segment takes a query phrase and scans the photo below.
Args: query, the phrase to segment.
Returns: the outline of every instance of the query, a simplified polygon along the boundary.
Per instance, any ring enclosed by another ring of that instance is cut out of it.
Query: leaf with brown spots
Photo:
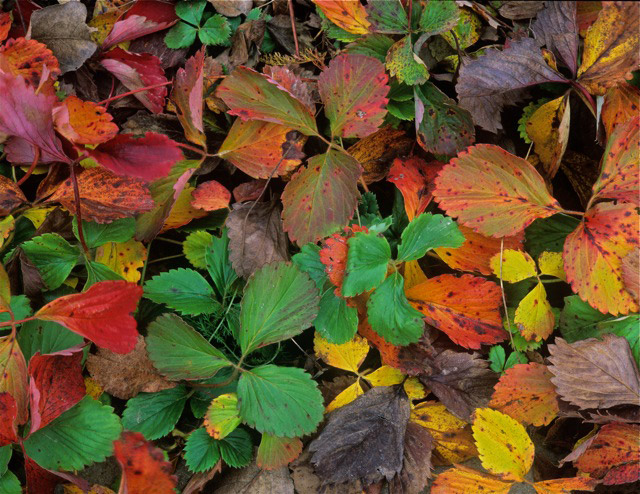
[[[545,218],[562,211],[558,202],[548,193],[543,179],[529,162],[509,153],[496,145],[480,144],[472,147],[461,153],[442,169],[435,181],[436,186],[433,194],[440,206],[451,216],[458,218],[459,222],[481,234],[496,237],[512,236],[522,231],[537,218]]]
[[[593,187],[593,193],[592,202],[598,199],[609,198],[632,203],[640,207],[640,175],[638,163],[640,159],[640,149],[638,144],[640,137],[640,115],[617,126],[609,138],[605,149],[601,174]]]
[[[314,4],[335,24],[346,31],[353,34],[368,34],[371,24],[367,18],[367,12],[364,7],[359,1],[347,0],[313,0]]]
[[[426,322],[444,332],[456,343],[466,348],[479,349],[482,344],[494,344],[507,339],[507,332],[503,329],[500,309],[502,305],[500,287],[493,282],[467,274],[459,277],[449,274],[432,277],[425,282],[407,290],[406,294],[412,306],[423,313]]]
[[[162,451],[144,438],[142,434],[137,432],[125,431],[120,439],[114,442],[114,455],[123,471],[121,483],[120,494],[139,494],[143,493],[154,494],[174,494],[174,489],[176,485],[176,478],[171,474],[172,468],[171,464],[165,460]]]
[[[133,239],[124,242],[108,242],[100,246],[96,250],[94,260],[106,266],[121,276],[127,281],[136,283],[140,280],[141,274],[139,270],[144,266],[147,255],[147,248],[140,242]]]
[[[569,344],[561,338],[556,338],[555,344],[549,346],[551,365],[547,369],[554,375],[551,379],[562,399],[583,409],[596,408],[607,408],[618,405],[631,404],[637,405],[640,399],[640,376],[627,340],[614,334],[605,334],[602,340],[591,338]]]
[[[7,37],[11,28],[12,20],[10,12],[2,12],[0,15],[0,42],[4,41]]]
[[[455,468],[447,470],[437,476],[435,481],[431,489],[431,494],[478,494],[482,493],[491,494],[508,494],[513,484],[512,482],[505,482],[491,475],[486,474],[461,465],[456,465]]]
[[[571,494],[577,491],[593,491],[600,481],[594,479],[582,477],[575,477],[573,478],[562,478],[536,482],[532,484],[537,494]]]
[[[175,105],[178,118],[185,132],[185,136],[189,141],[206,149],[206,138],[204,133],[203,120],[203,85],[204,47],[192,57],[188,59],[184,67],[177,71],[170,98]]]
[[[552,375],[545,365],[532,362],[528,364],[518,364],[508,369],[500,378],[496,386],[489,406],[509,415],[521,423],[539,426],[547,425],[556,417],[559,410],[555,388],[551,381]]]
[[[83,220],[90,220],[99,223],[109,223],[120,218],[129,217],[141,212],[150,211],[154,205],[153,201],[146,185],[142,180],[136,178],[120,177],[100,167],[83,170],[77,177],[80,194],[80,204]],[[73,187],[71,179],[67,179],[58,187],[56,191],[46,202],[58,202],[71,213],[75,213],[75,201]]]
[[[9,215],[13,209],[27,201],[27,200],[23,193],[16,183],[4,176],[0,175],[0,216]]]
[[[605,129],[607,138],[611,136],[615,128],[620,124],[624,124],[638,115],[638,111],[640,107],[640,89],[625,82],[608,90],[604,97],[604,102],[602,106],[601,113],[602,123]]]
[[[397,158],[395,159],[387,177],[388,181],[395,184],[402,194],[404,199],[405,210],[410,221],[416,216],[424,212],[432,199],[435,177],[445,164],[435,161],[427,162],[417,156],[413,156],[405,159]]]
[[[638,305],[629,292],[625,288],[622,277],[622,259],[638,245],[638,227],[639,217],[634,205],[622,203],[600,203],[587,211],[582,222],[566,239],[563,252],[565,272],[574,292],[593,307],[604,313],[625,314],[638,311]]]
[[[51,51],[46,45],[32,39],[19,38],[17,39],[9,39],[4,45],[0,47],[0,67],[6,72],[21,76],[34,88],[38,87],[43,74],[43,69],[46,65],[50,80],[54,80],[60,73],[58,62]]]
[[[115,137],[119,130],[116,124],[112,122],[112,117],[105,108],[89,101],[83,101],[78,97],[70,95],[59,105],[54,108],[53,112],[54,126],[59,133],[75,144],[86,144],[95,145],[103,143]]]
[[[215,180],[211,180],[206,182],[200,183],[192,193],[191,205],[196,208],[205,210],[206,211],[213,211],[228,208],[231,197],[231,193],[221,184]]]

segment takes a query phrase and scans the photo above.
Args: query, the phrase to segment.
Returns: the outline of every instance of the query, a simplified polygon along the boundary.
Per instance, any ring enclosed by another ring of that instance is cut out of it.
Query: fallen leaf
[[[538,281],[536,285],[520,302],[515,312],[514,322],[520,333],[527,341],[539,341],[544,340],[551,335],[555,326],[555,317],[547,298],[547,294],[542,282]]]
[[[512,482],[505,482],[491,475],[485,474],[461,465],[456,465],[455,468],[447,470],[437,476],[435,481],[431,488],[431,494],[475,494],[481,492],[485,492],[493,494],[508,494],[512,486]]]
[[[605,95],[601,111],[601,119],[606,132],[606,136],[610,138],[615,128],[620,124],[624,124],[630,120],[637,116],[638,110],[640,107],[640,89],[625,82],[609,89]]]
[[[213,211],[228,208],[229,202],[231,198],[231,193],[221,184],[214,180],[200,183],[192,193],[193,198],[191,202],[191,206],[208,211]]]
[[[176,113],[185,132],[185,136],[189,141],[206,149],[206,138],[204,133],[203,120],[203,93],[204,85],[203,81],[204,59],[204,47],[192,57],[187,60],[184,68],[178,69],[173,86],[170,98],[176,108]]]
[[[564,269],[564,264],[561,252],[555,252],[543,251],[538,258],[538,266],[541,273],[539,274],[553,276],[566,282],[566,275]]]
[[[571,494],[576,491],[593,491],[599,483],[597,480],[583,477],[577,477],[573,478],[562,478],[536,482],[532,484],[533,487],[538,494]]]
[[[279,85],[279,86],[287,91],[311,110],[315,114],[316,107],[312,91],[312,86],[306,82],[298,75],[286,66],[267,65],[263,68],[263,72]]]
[[[551,364],[548,368],[553,375],[551,379],[561,398],[583,409],[592,408],[606,408],[623,404],[637,404],[640,397],[640,376],[626,338],[611,334],[605,334],[601,340],[591,338],[569,344],[561,338],[555,338],[555,344],[549,346]]]
[[[211,494],[294,494],[294,485],[287,467],[271,470],[260,469],[254,461],[245,468],[235,470],[218,482]]]
[[[403,195],[405,210],[410,221],[424,211],[431,201],[434,185],[434,180],[437,174],[444,165],[437,161],[425,162],[422,158],[415,156],[405,159],[397,158],[395,159],[386,180],[395,184]]]
[[[27,365],[23,354],[19,344],[15,336],[8,335],[0,338],[0,365],[3,371],[0,377],[0,393],[7,392],[13,397],[17,411],[16,420],[16,425],[22,425],[28,420],[28,396]]]
[[[494,275],[509,283],[515,283],[533,277],[537,276],[537,271],[535,262],[528,253],[519,250],[505,249],[501,257],[499,253],[493,256],[490,261],[491,268]]]
[[[302,441],[298,438],[286,438],[271,436],[267,434],[263,434],[261,440],[256,459],[256,463],[259,468],[267,470],[274,470],[286,466],[298,457],[302,451],[303,447]]]
[[[367,12],[361,3],[350,0],[313,0],[314,4],[335,24],[346,31],[353,34],[367,34],[371,24],[367,18]]]
[[[392,47],[388,50],[385,62],[385,66],[391,77],[395,77],[398,81],[409,86],[424,84],[429,78],[429,72],[427,67],[423,60],[414,53],[412,40],[409,34],[392,45]]]
[[[636,247],[628,253],[622,260],[622,274],[624,286],[627,292],[631,294],[636,302],[636,303],[640,301],[640,288],[639,284],[640,274],[640,251],[638,247]]]
[[[17,184],[8,178],[0,175],[0,216],[9,215],[13,209],[27,201],[27,200],[20,188]]]
[[[119,130],[116,124],[112,122],[112,117],[104,107],[88,101],[83,101],[78,97],[70,95],[58,106],[53,109],[54,126],[58,132],[73,143],[95,145],[103,143],[115,137]]]
[[[353,225],[344,228],[344,233],[336,233],[325,240],[319,254],[320,260],[325,267],[325,271],[330,281],[336,288],[335,292],[336,296],[342,296],[341,293],[346,267],[347,257],[349,248],[347,241],[350,238],[357,232],[362,232],[367,233],[369,229],[357,225]]]
[[[366,340],[356,335],[351,341],[343,344],[333,344],[322,338],[320,334],[316,331],[314,339],[314,349],[315,355],[329,365],[344,370],[357,374],[359,373],[359,369],[369,352],[370,347]]]
[[[0,42],[4,41],[7,37],[11,28],[12,20],[10,12],[2,12],[0,15]]]
[[[515,20],[529,19],[535,17],[538,12],[544,8],[544,1],[531,1],[507,0],[502,3],[498,10],[500,15],[508,19]]]
[[[32,87],[36,88],[40,85],[45,65],[49,75],[49,79],[54,80],[60,73],[58,61],[47,46],[35,40],[28,40],[24,38],[10,39],[0,47],[0,66],[4,72],[8,72],[14,75],[22,76]]]
[[[431,457],[434,444],[434,440],[427,428],[410,421],[407,425],[404,440],[404,455],[402,471],[390,482],[390,494],[420,494],[426,486],[429,478],[431,478]]]
[[[537,14],[536,19],[531,28],[540,46],[545,46],[570,69],[571,74],[575,74],[577,69],[578,41],[577,10],[576,2],[549,2],[542,11]]]

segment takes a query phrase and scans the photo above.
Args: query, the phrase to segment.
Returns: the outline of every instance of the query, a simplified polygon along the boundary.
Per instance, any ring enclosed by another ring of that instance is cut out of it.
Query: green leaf
[[[416,85],[425,83],[429,78],[429,72],[423,61],[414,53],[410,35],[407,35],[399,41],[394,44],[389,51],[386,58],[386,67],[391,75],[396,77],[401,82],[410,85]]]
[[[303,245],[299,253],[295,254],[292,258],[292,262],[302,271],[308,274],[315,283],[318,290],[321,290],[328,278],[325,271],[325,267],[320,260],[320,248],[317,244],[311,243]]]
[[[218,370],[231,365],[223,353],[215,348],[190,326],[175,314],[166,314],[159,317],[148,325],[146,343],[149,356],[157,370],[170,379],[177,380],[183,379],[190,380],[206,379],[214,375]]]
[[[240,327],[238,338],[243,354],[247,354],[257,348],[288,339],[299,334],[305,329],[311,326],[318,312],[319,300],[317,289],[309,276],[290,263],[278,262],[263,266],[251,276],[245,289],[241,304]]]
[[[193,414],[196,418],[203,418],[211,404],[212,400],[223,394],[230,393],[235,393],[237,389],[237,380],[233,380],[229,384],[214,388],[197,388],[192,396],[190,400],[190,407]],[[231,368],[226,368],[220,370],[215,376],[203,381],[203,384],[214,384],[219,385],[229,380],[233,372]]]
[[[31,434],[23,443],[25,453],[43,468],[53,470],[79,470],[92,463],[102,461],[113,453],[113,442],[120,436],[122,429],[118,416],[113,413],[113,408],[102,404],[86,395],[79,403],[63,413],[44,427]]]
[[[501,373],[504,369],[506,358],[505,349],[499,345],[495,345],[490,348],[488,358],[489,356],[490,368],[491,370],[497,373]]]
[[[22,244],[21,247],[29,259],[38,270],[48,290],[53,290],[57,288],[64,282],[71,272],[77,261],[79,256],[79,252],[77,248],[71,245],[63,238],[59,235],[51,233],[47,233]]]
[[[450,218],[439,214],[423,213],[413,219],[402,233],[401,239],[401,243],[398,249],[398,260],[403,261],[416,260],[422,258],[428,250],[442,247],[455,248],[462,246],[465,240],[456,223]]]
[[[369,0],[366,7],[367,13],[367,20],[373,25],[371,30],[378,33],[397,34],[404,34],[408,32],[408,19],[407,14],[400,0]]]
[[[300,368],[279,367],[272,365],[264,365],[242,373],[238,385],[237,391],[239,399],[240,415],[246,423],[260,432],[285,437],[296,437],[311,433],[315,431],[323,416],[324,409],[322,396],[311,376]]]
[[[351,340],[357,331],[358,323],[358,316],[356,307],[349,307],[346,300],[335,295],[333,284],[329,289],[325,291],[321,299],[318,314],[313,324],[315,328],[321,335],[325,339],[331,343],[338,344],[342,344]]]
[[[245,429],[237,428],[224,438],[219,441],[219,447],[222,458],[229,466],[236,468],[240,468],[248,465],[252,458],[253,454],[253,445],[250,434]]]
[[[122,424],[125,429],[140,432],[149,440],[153,440],[163,437],[173,430],[183,411],[189,393],[185,386],[181,385],[176,387],[152,393],[140,393],[128,401],[122,416]]]
[[[387,109],[390,114],[399,119],[407,121],[415,119],[415,105],[413,100],[408,101],[390,101],[387,106]]]
[[[393,39],[383,34],[369,34],[359,38],[345,47],[344,53],[361,54],[375,58],[384,63],[388,51],[394,43]]]
[[[31,308],[29,298],[25,295],[15,295],[11,297],[10,307],[14,315],[14,319],[17,320],[24,319],[32,315],[33,312]],[[0,315],[0,322],[6,322],[10,321],[10,317],[8,312],[2,312]]]
[[[391,257],[391,250],[388,242],[384,237],[380,237],[373,233],[358,232],[347,241],[349,247],[347,259],[347,263],[343,285],[342,292],[345,297],[351,297],[372,289],[379,285],[385,278],[388,263]]]
[[[439,0],[437,1],[431,0],[428,4],[422,11],[419,22],[419,28],[426,33],[430,35],[436,35],[450,30],[454,28],[458,22],[459,10],[454,0]]]
[[[559,329],[564,339],[569,343],[589,338],[598,338],[605,334],[612,333],[627,339],[636,362],[640,365],[640,333],[637,329],[640,325],[640,314],[617,316],[602,313],[580,299],[578,295],[565,296],[565,304],[559,319]]]
[[[84,287],[85,289],[98,282],[112,280],[124,280],[122,276],[115,272],[105,265],[101,263],[93,261],[89,261],[85,264],[88,274],[86,283]]]
[[[202,43],[209,45],[223,45],[225,46],[230,44],[229,42],[231,34],[231,26],[226,18],[219,14],[215,14],[209,18],[199,30],[199,37]]]
[[[207,3],[206,0],[197,0],[195,1],[181,1],[176,4],[175,11],[177,16],[195,26],[199,26]]]
[[[58,352],[80,344],[85,340],[82,336],[71,331],[59,324],[53,321],[32,320],[23,324],[18,333],[18,342],[27,362],[38,351],[42,354],[48,354]]]
[[[525,244],[527,252],[536,259],[543,251],[558,252],[562,252],[567,235],[575,230],[581,220],[562,214],[557,214],[551,217],[542,219],[537,219],[529,226],[525,229]]]
[[[184,451],[184,456],[187,466],[192,473],[199,473],[209,470],[217,464],[220,458],[220,449],[219,447],[220,441],[214,439],[209,435],[203,426],[190,434],[185,444]]]
[[[205,231],[196,231],[189,234],[183,242],[183,251],[186,257],[195,268],[206,269],[207,265],[205,261],[205,256],[208,246],[213,242],[213,236],[209,233]]]
[[[0,448],[0,477],[4,475],[8,468],[8,464],[11,458],[12,454],[12,450],[11,445],[6,445]]]
[[[239,279],[229,259],[229,239],[227,234],[227,230],[225,227],[221,237],[213,237],[210,245],[206,247],[205,257],[206,267],[221,298],[231,290],[233,285]]]
[[[180,268],[161,273],[144,284],[144,296],[156,303],[164,303],[169,307],[182,313],[190,315],[209,314],[220,310],[220,305],[214,297],[213,289],[202,275],[195,270]]]
[[[514,366],[518,364],[525,364],[529,362],[525,354],[518,351],[515,351],[510,354],[505,363],[504,368],[505,371]]]
[[[165,44],[168,48],[175,49],[187,48],[192,45],[195,41],[198,29],[184,22],[178,22],[166,33],[164,40]]]
[[[19,480],[11,471],[6,471],[0,478],[0,494],[22,494],[22,488]]]
[[[83,231],[85,242],[89,248],[95,248],[108,242],[124,242],[129,240],[135,235],[135,220],[132,218],[125,218],[116,220],[111,223],[101,224],[83,221]],[[72,228],[75,236],[79,241],[77,218],[73,217]]]
[[[367,316],[372,329],[389,342],[395,345],[406,345],[418,341],[422,335],[424,330],[423,315],[410,305],[404,293],[404,279],[399,273],[394,272],[372,293],[367,303]]]

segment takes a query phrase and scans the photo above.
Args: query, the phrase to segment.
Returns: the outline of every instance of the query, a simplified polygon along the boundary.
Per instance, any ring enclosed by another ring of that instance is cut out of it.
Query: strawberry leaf
[[[70,244],[58,234],[50,233],[33,238],[32,240],[21,245],[21,247],[31,262],[38,270],[44,283],[49,290],[53,290],[59,287],[67,278],[78,261],[79,255],[78,249]]]
[[[213,289],[202,275],[195,270],[180,268],[162,273],[147,281],[144,287],[145,297],[157,303],[163,303],[181,313],[190,315],[209,314],[220,310],[220,304],[214,297]]]
[[[464,243],[465,239],[454,221],[441,215],[435,215],[427,213],[418,216],[412,220],[402,233],[401,239],[401,243],[398,248],[398,253],[397,260],[402,261],[416,260],[422,258],[429,250],[441,247],[445,247],[454,248],[459,247]]]
[[[140,393],[128,401],[122,416],[122,424],[125,429],[142,433],[146,439],[153,440],[158,439],[170,433],[173,429],[181,415],[188,396],[188,390],[184,385],[152,393]]]
[[[387,265],[391,257],[391,250],[388,242],[385,238],[373,233],[357,232],[354,236],[348,239],[348,251],[346,271],[342,287],[342,294],[346,297],[351,297],[374,288],[384,281],[387,270]]]

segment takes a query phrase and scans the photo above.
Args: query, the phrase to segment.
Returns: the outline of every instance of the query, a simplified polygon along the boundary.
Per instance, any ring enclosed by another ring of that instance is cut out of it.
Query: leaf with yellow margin
[[[95,261],[102,263],[113,271],[120,275],[127,281],[134,282],[139,282],[141,275],[138,269],[142,268],[147,257],[147,252],[146,247],[140,242],[132,239],[125,242],[108,242],[104,244],[96,249]]]
[[[242,421],[239,415],[238,402],[238,397],[236,393],[223,394],[213,399],[204,416],[204,425],[209,435],[215,439],[222,439],[235,430]]]
[[[431,488],[431,494],[476,494],[481,493],[502,494],[506,494],[511,490],[512,482],[505,482],[494,477],[460,465],[456,465],[456,467],[445,471],[437,476],[434,483]]]
[[[500,271],[500,253],[493,256],[490,261],[491,268],[496,276],[509,283],[514,283],[536,276],[537,272],[534,261],[528,253],[521,251],[509,249],[503,251],[502,262],[502,268]]]
[[[193,199],[192,194],[195,188],[188,184],[182,190],[174,204],[169,215],[165,221],[160,233],[183,226],[187,224],[194,219],[200,218],[206,216],[209,212],[193,207],[191,203]]]
[[[364,7],[359,0],[313,0],[313,2],[326,16],[330,20],[338,26],[348,32],[354,34],[367,34],[371,25],[367,18],[367,13]]]
[[[550,380],[554,375],[550,373],[545,365],[533,362],[526,364],[518,364],[506,370],[495,387],[489,406],[508,415],[522,423],[538,426],[548,425],[558,414],[559,408],[555,387]]]
[[[360,396],[364,394],[359,377],[356,382],[344,389],[330,404],[326,406],[325,412],[328,413],[334,410],[350,403]]]
[[[573,478],[563,478],[537,482],[532,484],[533,487],[538,494],[571,494],[575,491],[593,491],[599,483],[598,479],[594,479],[587,477],[575,477]]]
[[[555,323],[555,317],[548,302],[545,288],[541,281],[538,281],[537,285],[521,300],[515,312],[514,322],[522,335],[528,341],[539,341],[547,338],[553,331]]]
[[[317,357],[323,360],[329,365],[358,374],[358,369],[366,357],[369,351],[369,345],[367,340],[357,335],[349,342],[342,344],[331,344],[316,332],[314,339],[314,350]]]
[[[472,428],[482,466],[490,472],[497,475],[506,480],[522,481],[531,468],[534,457],[534,446],[522,425],[514,419],[503,413],[487,408],[479,408],[475,410]]]
[[[557,252],[543,251],[538,258],[538,266],[541,274],[555,277],[566,281],[566,275],[564,269],[564,264],[561,252]]]
[[[406,376],[399,370],[389,366],[385,365],[364,376],[364,377],[373,387],[382,386],[390,386],[402,383],[404,381]],[[409,377],[404,383],[404,389],[408,396],[412,400],[416,400],[424,398],[427,394],[425,388],[416,377]]]
[[[263,433],[257,454],[256,462],[258,467],[265,470],[271,470],[285,466],[299,456],[302,451],[303,446],[302,441],[298,438],[292,438],[278,437]]]
[[[567,237],[564,245],[563,258],[567,281],[571,284],[573,291],[592,306],[602,312],[615,315],[638,311],[638,305],[624,286],[622,275],[622,260],[638,243],[638,227],[639,217],[634,205],[622,203],[599,203],[588,210],[579,226]]]

